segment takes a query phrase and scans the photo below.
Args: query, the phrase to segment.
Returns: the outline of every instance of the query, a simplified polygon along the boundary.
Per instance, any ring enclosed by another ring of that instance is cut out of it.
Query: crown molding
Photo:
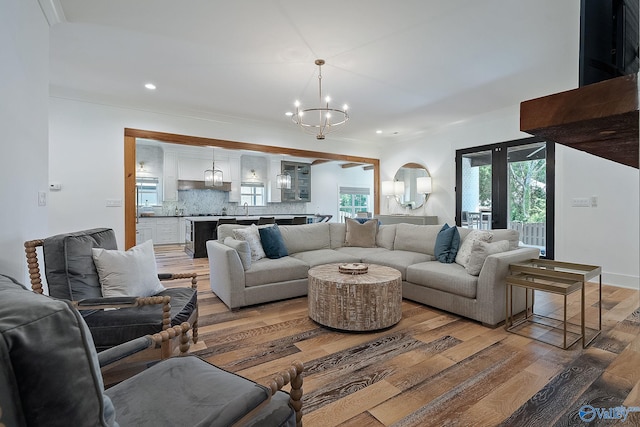
[[[50,27],[63,22],[66,22],[66,18],[60,0],[37,0]]]

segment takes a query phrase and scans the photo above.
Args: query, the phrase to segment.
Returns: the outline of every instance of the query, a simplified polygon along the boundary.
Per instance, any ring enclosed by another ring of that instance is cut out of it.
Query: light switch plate
[[[109,207],[118,207],[122,206],[122,199],[107,199],[106,202],[106,206]]]
[[[580,197],[578,198],[573,198],[571,204],[572,207],[589,207],[591,206],[591,202],[590,198],[584,197]]]

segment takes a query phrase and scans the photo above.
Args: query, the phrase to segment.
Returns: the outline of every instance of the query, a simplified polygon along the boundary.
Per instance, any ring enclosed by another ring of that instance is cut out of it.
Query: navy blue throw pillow
[[[436,258],[443,263],[454,263],[460,244],[460,236],[456,226],[450,227],[445,223],[437,236],[434,251]]]
[[[288,251],[285,245],[280,231],[276,223],[275,225],[269,227],[259,228],[259,232],[262,246],[267,257],[271,259],[277,259],[288,255]]]

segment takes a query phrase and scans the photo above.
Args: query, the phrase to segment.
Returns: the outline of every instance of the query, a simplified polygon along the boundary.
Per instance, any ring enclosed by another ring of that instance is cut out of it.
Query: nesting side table
[[[515,263],[510,265],[510,273],[506,278],[506,312],[505,329],[509,331],[557,346],[566,349],[581,340],[584,349],[600,334],[602,326],[602,310],[601,306],[602,292],[602,284],[601,267],[597,266],[542,259],[533,259],[522,263]],[[534,313],[534,294],[535,290],[564,295],[563,321]],[[595,277],[599,277],[598,288],[598,328],[590,328],[585,325],[585,289],[587,282]],[[529,295],[531,295],[531,309],[527,309],[522,318],[516,319],[513,312],[512,298],[514,286],[525,288],[527,301],[526,307],[529,307]],[[580,324],[575,325],[567,321],[567,296],[580,290],[581,309]],[[536,324],[549,331],[549,333],[532,333],[530,324]],[[587,339],[587,332],[591,335]]]

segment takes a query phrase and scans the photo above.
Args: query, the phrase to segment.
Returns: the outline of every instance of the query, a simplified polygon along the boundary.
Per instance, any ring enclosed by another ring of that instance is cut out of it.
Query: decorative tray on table
[[[338,268],[340,273],[349,274],[364,274],[368,272],[368,267],[366,264],[358,263],[349,263],[345,264],[341,264]]]

